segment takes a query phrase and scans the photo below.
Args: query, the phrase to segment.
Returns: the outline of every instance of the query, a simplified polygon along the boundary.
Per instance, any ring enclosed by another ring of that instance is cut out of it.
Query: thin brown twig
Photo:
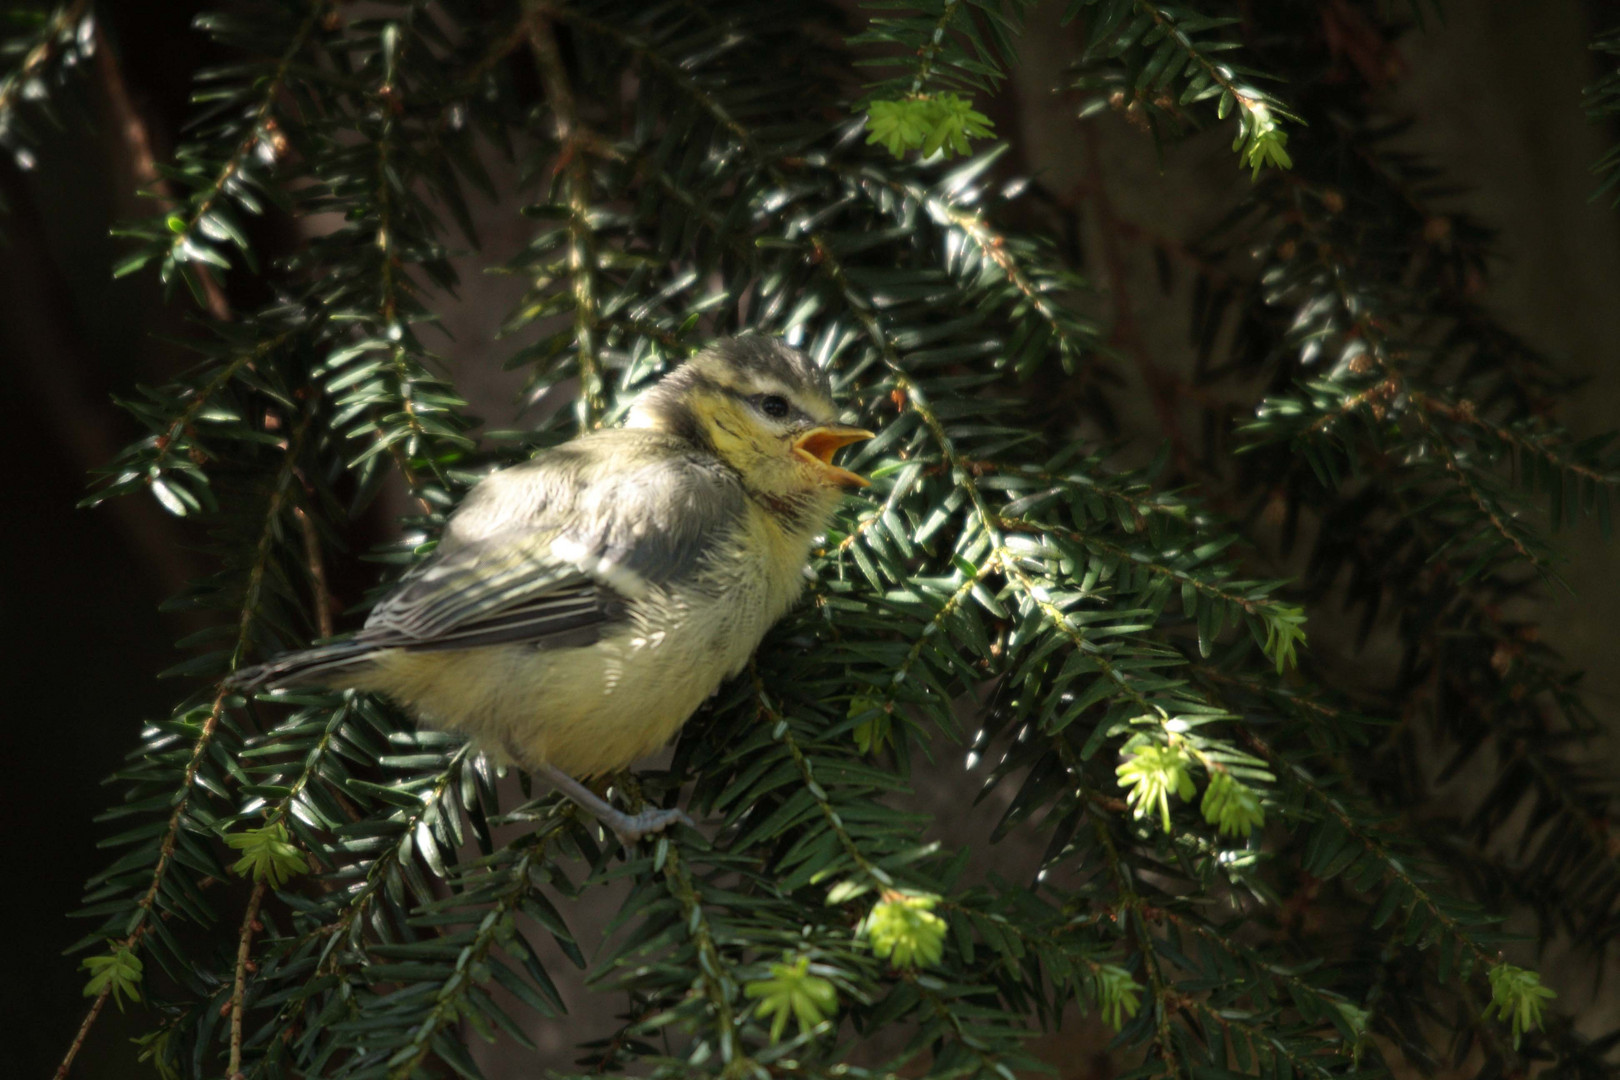
[[[80,1026],[72,1043],[63,1060],[59,1065],[54,1075],[54,1080],[65,1080],[76,1056],[87,1038],[110,994],[111,988],[110,983],[96,998]]]
[[[321,557],[319,537],[312,517],[301,507],[295,507],[293,512],[299,524],[305,549],[307,568],[310,574],[317,620],[317,628],[322,638],[330,637],[334,634],[333,605],[323,561]]]
[[[1594,483],[1612,486],[1620,482],[1620,477],[1579,463],[1563,456],[1554,448],[1534,442],[1508,427],[1479,416],[1474,406],[1467,402],[1455,404],[1417,390],[1408,389],[1407,397],[1422,409],[1480,433],[1475,435],[1476,439],[1483,437],[1495,438],[1519,450],[1539,457],[1558,469],[1565,470]]]
[[[528,39],[528,29],[525,17],[518,17],[506,35],[501,38],[477,61],[460,73],[454,81],[463,85],[476,82],[506,59]]]
[[[258,914],[267,890],[267,883],[261,880],[255,886],[249,900],[241,926],[239,937],[233,988],[229,1004],[231,1026],[229,1060],[226,1076],[231,1080],[246,1080],[241,1070],[241,1058],[243,1035],[246,972],[250,958],[253,934],[259,928]]]
[[[946,46],[948,30],[961,6],[960,0],[947,0],[942,9],[927,43],[917,51],[919,62],[908,94],[914,96],[923,91],[932,72],[933,65]]]
[[[590,203],[587,197],[589,162],[581,144],[593,141],[581,122],[550,14],[542,4],[532,3],[527,7],[529,37],[547,101],[555,121],[560,156],[556,166],[563,174],[564,200],[568,207],[569,270],[574,296],[575,329],[583,410],[580,420],[583,431],[596,427],[605,410],[601,364],[597,351],[598,304],[594,271],[596,261],[595,238],[589,224]]]

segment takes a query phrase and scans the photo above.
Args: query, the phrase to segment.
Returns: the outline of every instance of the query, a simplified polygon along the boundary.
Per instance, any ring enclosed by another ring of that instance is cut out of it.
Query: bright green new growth
[[[756,1008],[761,1016],[771,1016],[770,1038],[773,1043],[779,1041],[790,1017],[797,1021],[800,1034],[806,1035],[837,1012],[837,989],[830,980],[810,972],[810,958],[801,956],[796,959],[786,958],[784,962],[770,965],[768,978],[748,983],[744,988],[744,995],[758,1002]]]
[[[1141,1003],[1141,989],[1130,972],[1116,964],[1107,963],[1098,965],[1093,969],[1094,991],[1100,1015],[1105,1023],[1116,1031],[1120,1030],[1127,1020],[1135,1017],[1139,1012]]]
[[[87,997],[96,997],[109,992],[121,1011],[125,1000],[141,1002],[141,982],[144,965],[134,950],[125,944],[109,942],[110,949],[108,953],[86,957],[80,964],[80,968],[91,973],[82,994]]]
[[[1486,1014],[1494,1010],[1496,1018],[1510,1021],[1514,1048],[1518,1048],[1524,1035],[1543,1026],[1543,1012],[1546,1005],[1557,996],[1553,990],[1542,985],[1539,973],[1505,963],[1498,963],[1487,970],[1491,992],[1491,1001]]]
[[[1204,818],[1225,836],[1246,837],[1264,822],[1264,814],[1259,793],[1236,779],[1227,771],[1219,770],[1210,774],[1201,807]]]
[[[972,101],[948,92],[895,101],[874,101],[869,104],[866,124],[869,132],[867,143],[883,145],[895,158],[902,158],[908,151],[919,150],[925,158],[941,152],[945,159],[970,153],[970,140],[993,135],[993,125],[989,118],[973,110]]]
[[[1127,801],[1139,819],[1157,812],[1165,833],[1171,832],[1169,797],[1173,794],[1184,800],[1191,800],[1197,791],[1189,771],[1193,759],[1180,746],[1160,744],[1148,741],[1145,736],[1137,736],[1124,750],[1130,755],[1116,770],[1120,785],[1128,789]]]
[[[887,78],[871,84],[857,109],[864,112],[868,144],[882,145],[896,160],[915,150],[925,159],[939,153],[945,160],[971,152],[971,140],[992,137],[994,124],[975,108],[975,94],[992,95],[1005,76],[1014,38],[1030,5],[1029,0],[989,3],[979,0],[918,0],[914,3],[864,0],[863,7],[874,13],[863,30],[850,41],[866,54],[859,65],[889,70]]]
[[[1238,98],[1239,116],[1239,129],[1232,145],[1233,151],[1239,151],[1241,161],[1251,169],[1251,179],[1258,179],[1261,169],[1271,166],[1281,169],[1290,169],[1293,163],[1285,149],[1288,135],[1281,127],[1272,110],[1265,102]],[[1218,117],[1224,119],[1232,105],[1224,97],[1217,111]]]
[[[915,99],[908,101],[875,101],[869,106],[866,127],[869,132],[867,144],[880,143],[897,159],[903,157],[907,151],[921,148],[934,126],[934,112],[929,102]]]
[[[1278,675],[1298,666],[1297,647],[1306,643],[1305,626],[1306,614],[1303,608],[1297,606],[1277,605],[1269,611],[1265,624],[1265,633],[1262,649],[1268,657],[1272,658]]]
[[[241,858],[230,867],[234,873],[268,885],[271,889],[280,889],[288,880],[308,872],[309,868],[306,856],[290,839],[285,825],[278,821],[266,826],[226,836],[226,841],[229,846],[243,853]]]
[[[161,1080],[180,1080],[180,1074],[169,1051],[169,1045],[174,1033],[173,1028],[164,1028],[144,1034],[132,1040],[138,1048],[137,1061],[141,1063],[149,1063],[157,1073]]]
[[[1118,784],[1127,790],[1127,803],[1138,820],[1157,814],[1164,833],[1172,833],[1170,796],[1190,802],[1197,792],[1191,769],[1201,767],[1209,778],[1201,806],[1203,819],[1215,827],[1221,836],[1246,837],[1265,821],[1260,792],[1243,780],[1269,784],[1276,779],[1260,759],[1237,751],[1223,740],[1211,737],[1199,729],[1228,718],[1215,714],[1202,717],[1186,716],[1162,721],[1153,717],[1137,717],[1129,726],[1140,729],[1120,748],[1125,760],[1115,768]]]
[[[891,717],[883,702],[872,698],[858,696],[851,699],[849,713],[850,718],[859,718],[851,734],[861,754],[874,755],[893,745]]]
[[[896,968],[924,968],[937,965],[943,956],[947,929],[946,922],[932,911],[940,898],[926,895],[888,894],[875,905],[862,926],[862,932],[879,958],[886,959]]]
[[[1333,1003],[1337,1013],[1336,1022],[1342,1034],[1354,1047],[1354,1062],[1359,1063],[1361,1050],[1369,1030],[1369,1024],[1372,1014],[1370,1010],[1362,1009],[1346,1001],[1337,1001]]]

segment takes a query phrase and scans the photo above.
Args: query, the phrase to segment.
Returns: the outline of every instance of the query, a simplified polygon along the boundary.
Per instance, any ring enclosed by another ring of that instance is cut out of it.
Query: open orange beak
[[[823,469],[827,483],[847,488],[868,487],[870,482],[862,476],[833,465],[831,461],[833,454],[844,446],[873,438],[875,433],[862,429],[840,425],[828,425],[813,428],[801,435],[792,445],[793,453]]]

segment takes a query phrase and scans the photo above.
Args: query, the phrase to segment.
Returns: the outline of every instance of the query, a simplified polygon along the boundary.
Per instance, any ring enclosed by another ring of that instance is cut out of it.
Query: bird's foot
[[[677,822],[696,829],[694,820],[679,809],[646,809],[632,815],[619,810],[578,781],[552,766],[543,764],[534,769],[579,806],[589,812],[618,837],[627,849],[649,834],[661,832]]]
[[[646,809],[632,815],[614,809],[610,815],[598,813],[599,820],[610,829],[625,847],[632,846],[648,835],[658,833],[677,823],[696,829],[696,823],[683,811],[677,808]]]

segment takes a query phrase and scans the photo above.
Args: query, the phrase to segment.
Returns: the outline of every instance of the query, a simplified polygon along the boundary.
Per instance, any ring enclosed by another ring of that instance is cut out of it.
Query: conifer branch
[[[1485,970],[1498,962],[1498,958],[1484,948],[1459,920],[1391,853],[1383,841],[1370,834],[1364,824],[1300,768],[1273,749],[1266,740],[1248,730],[1241,730],[1240,737],[1261,757],[1271,764],[1279,775],[1321,807],[1335,822],[1379,863],[1387,880],[1399,884],[1434,921]],[[1459,978],[1465,974],[1465,969],[1460,969]]]
[[[1092,830],[1107,859],[1107,870],[1123,911],[1126,926],[1124,937],[1142,959],[1143,967],[1152,1001],[1154,1034],[1152,1046],[1171,1076],[1186,1076],[1181,1061],[1174,1051],[1175,1046],[1170,1017],[1173,1009],[1172,993],[1153,944],[1153,937],[1143,918],[1144,902],[1124,869],[1121,856],[1105,821],[1097,815],[1092,815]]]
[[[951,1034],[957,1045],[965,1047],[978,1064],[978,1068],[968,1075],[1005,1078],[1009,1071],[1007,1064],[988,1048],[983,1040],[970,1031],[957,1011],[951,1008],[939,990],[923,982],[914,974],[906,972],[907,981],[927,1004],[934,1019]]]
[[[983,211],[968,208],[934,190],[907,178],[894,177],[866,164],[856,169],[835,161],[816,162],[817,166],[831,171],[870,196],[874,189],[902,196],[903,203],[916,206],[951,229],[955,244],[947,243],[945,250],[947,268],[966,286],[988,265],[995,267],[1022,305],[1039,317],[1059,346],[1066,368],[1084,355],[1097,365],[1100,341],[1094,327],[1063,304],[1059,290],[1079,290],[1084,282],[1055,260],[1038,260],[1028,245],[1005,231],[995,228]],[[902,219],[906,210],[902,206],[889,214]],[[977,259],[964,258],[965,251],[977,252]]]
[[[1499,511],[1494,500],[1487,498],[1469,468],[1460,458],[1449,442],[1439,435],[1425,414],[1420,410],[1415,413],[1428,445],[1443,463],[1445,472],[1467,496],[1490,526],[1517,554],[1520,558],[1534,566],[1541,566],[1545,560],[1527,546],[1520,529],[1511,524],[1505,514]]]
[[[112,992],[109,986],[95,996],[70,1045],[54,1074],[54,1080],[66,1080],[75,1059],[81,1049]]]
[[[148,932],[167,875],[174,862],[179,839],[197,783],[199,773],[226,710],[230,692],[223,688],[217,691],[206,717],[196,732],[158,848],[158,854],[147,887],[132,909],[128,930],[118,945],[123,950],[136,950]],[[290,496],[300,454],[316,413],[307,409],[296,430],[288,437],[277,482],[268,499],[256,553],[247,574],[234,643],[229,651],[229,671],[240,665],[251,647],[253,630],[282,509]],[[109,990],[104,989],[96,998],[56,1073],[60,1079],[66,1077],[76,1054],[104,1006]]]
[[[702,985],[704,997],[717,1025],[719,1040],[717,1051],[726,1071],[740,1075],[753,1063],[738,1041],[738,1023],[733,1001],[739,981],[730,973],[715,943],[715,935],[703,910],[702,898],[694,885],[675,844],[669,843],[663,858],[663,875],[670,893],[680,905],[687,932],[697,951],[698,969],[695,981]]]
[[[318,927],[311,935],[327,939],[326,954],[320,968],[321,974],[336,974],[347,965],[339,946],[344,938],[351,936],[387,884],[389,872],[407,858],[418,828],[431,815],[436,813],[472,752],[468,746],[462,746],[447,757],[439,771],[429,776],[427,785],[415,785],[423,789],[418,808],[398,823],[397,840],[365,864],[365,877],[356,888],[352,889],[333,913],[331,921]]]
[[[1190,63],[1202,71],[1209,81],[1247,113],[1262,104],[1249,88],[1240,85],[1232,78],[1230,69],[1213,61],[1206,52],[1195,47],[1190,39],[1165,8],[1148,0],[1133,0],[1136,9],[1153,22],[1164,42],[1174,44]]]
[[[1213,581],[1168,564],[1144,557],[1129,548],[1086,533],[1060,528],[1015,517],[997,515],[996,520],[1006,532],[1061,536],[1091,550],[1114,558],[1129,559],[1148,573],[1173,581],[1180,585],[1234,606],[1253,616],[1261,616],[1273,605],[1268,602],[1225,589]]]
[[[1537,457],[1558,472],[1566,472],[1590,481],[1608,486],[1620,485],[1620,475],[1613,471],[1594,467],[1561,454],[1557,445],[1548,445],[1544,439],[1532,438],[1480,415],[1477,409],[1467,402],[1453,404],[1414,388],[1408,391],[1409,399],[1425,412],[1475,430],[1490,440],[1513,447],[1523,454]]]
[[[71,40],[71,31],[85,18],[90,6],[89,0],[74,0],[70,3],[55,12],[36,36],[35,42],[25,55],[18,68],[0,81],[0,120],[13,109],[22,97],[30,81],[37,78],[46,67],[55,61],[62,51],[66,41]]]
[[[452,975],[437,989],[427,1015],[413,1031],[410,1039],[389,1058],[388,1076],[393,1080],[408,1080],[433,1052],[436,1039],[447,1027],[460,1022],[465,1012],[464,999],[477,992],[477,971],[503,936],[516,932],[509,922],[531,889],[530,872],[545,862],[550,833],[537,842],[525,845],[523,853],[505,874],[510,881],[502,890],[483,898],[482,914],[472,939],[459,950]]]
[[[175,396],[181,404],[160,424],[160,430],[126,450],[100,471],[106,485],[86,500],[88,504],[95,505],[113,496],[127,493],[139,484],[156,490],[171,472],[170,462],[184,452],[195,466],[207,460],[207,454],[198,447],[193,438],[199,419],[212,408],[223,391],[236,384],[243,371],[249,371],[292,341],[299,331],[285,330],[255,342],[251,348],[235,347],[229,360],[217,367],[203,385],[179,389]]]
[[[210,182],[194,197],[180,229],[175,230],[167,258],[174,260],[191,241],[203,219],[215,206],[235,179],[249,156],[260,151],[261,144],[268,136],[275,109],[283,93],[292,65],[307,46],[332,7],[334,0],[310,0],[310,9],[259,92],[257,105],[252,111],[244,134],[233,150],[222,162]]]
[[[916,95],[926,86],[934,64],[946,46],[946,36],[962,4],[962,0],[944,0],[926,44],[918,50],[916,63],[909,94]]]
[[[787,748],[804,789],[812,796],[820,814],[854,867],[875,888],[885,888],[893,885],[892,877],[868,858],[846,828],[842,819],[832,805],[822,785],[816,781],[811,763],[793,735],[790,721],[774,708],[755,669],[751,667],[751,673],[762,719],[770,721],[774,730],[780,730],[780,741]]]
[[[398,123],[390,117],[384,120],[382,130],[376,141],[376,182],[374,193],[377,216],[377,245],[379,249],[378,324],[383,335],[392,341],[388,354],[398,389],[398,402],[409,436],[403,448],[393,439],[380,418],[373,423],[378,436],[386,445],[398,471],[425,513],[432,513],[431,501],[423,494],[424,482],[411,463],[411,457],[426,453],[430,463],[437,457],[427,451],[431,441],[412,398],[411,389],[414,381],[405,347],[401,342],[405,329],[401,322],[398,241],[394,225],[394,181],[390,155]],[[402,92],[393,82],[385,82],[377,92],[389,113],[398,106]]]
[[[252,938],[258,927],[258,914],[269,885],[264,880],[255,884],[242,919],[236,956],[235,976],[229,1002],[230,1024],[230,1053],[226,1074],[229,1080],[237,1080],[244,1075],[241,1070],[246,977],[252,953]]]
[[[159,198],[160,211],[166,216],[173,212],[176,202],[173,188],[157,169],[150,133],[133,100],[102,23],[98,20],[93,28],[98,69],[118,128],[123,135],[136,181]],[[221,286],[207,265],[197,265],[195,273],[204,293],[206,309],[215,320],[225,321],[231,318],[230,305]]]
[[[594,18],[570,4],[547,10],[553,17],[610,40],[627,50],[634,58],[647,64],[660,76],[679,89],[737,140],[739,147],[751,156],[760,153],[753,132],[736,120],[714,95],[703,89],[689,73],[639,36],[626,30],[624,26]]]
[[[1175,926],[1180,932],[1194,935],[1208,947],[1218,950],[1243,968],[1255,986],[1244,990],[1257,1004],[1266,1003],[1278,995],[1277,985],[1286,986],[1289,994],[1316,1001],[1322,1012],[1348,1002],[1279,964],[1271,963],[1231,935],[1221,933],[1202,920],[1186,916],[1168,908],[1160,908],[1157,912],[1158,917]]]
[[[599,314],[597,298],[595,235],[590,223],[591,209],[589,182],[590,168],[584,145],[593,138],[583,127],[549,12],[531,0],[528,6],[528,34],[556,126],[559,158],[555,168],[562,173],[562,198],[568,212],[568,268],[574,287],[574,328],[581,383],[579,424],[582,432],[598,426],[604,410],[604,382],[597,340]]]
[[[277,799],[263,808],[262,819],[265,827],[291,822],[295,825],[301,816],[317,817],[319,812],[307,805],[307,789],[320,775],[353,711],[352,701],[334,710],[313,745],[302,753],[298,775],[288,784],[275,785],[283,789]],[[236,1076],[240,1069],[241,1040],[239,1030],[243,1008],[247,954],[241,952],[239,948],[250,945],[252,933],[257,932],[256,919],[266,881],[258,881],[243,921],[239,944],[238,964],[232,999],[232,1055],[237,1060],[226,1076]],[[295,1026],[294,1016],[303,1003],[294,998],[283,1003],[277,1011],[275,1021],[278,1028]],[[262,793],[273,788],[272,781],[281,778],[274,765],[255,779],[254,789]],[[262,749],[278,748],[282,741],[282,732],[272,731]],[[285,727],[297,729],[303,726],[301,717],[293,716]],[[262,1059],[255,1065],[254,1074],[260,1074],[264,1063]],[[306,802],[301,813],[293,814],[293,807]],[[331,636],[328,628],[322,636]],[[315,860],[306,852],[305,859]]]
[[[885,701],[885,710],[892,712],[894,704],[893,691],[903,684],[930,644],[930,640],[947,622],[958,608],[989,578],[1004,571],[1001,553],[999,553],[983,560],[973,573],[963,575],[963,580],[944,600],[916,634],[913,643],[896,669],[890,683],[890,695]]]
[[[161,201],[156,220],[120,229],[121,234],[143,241],[141,247],[118,263],[114,276],[129,275],[157,258],[161,278],[167,285],[177,273],[197,299],[218,320],[228,319],[232,313],[211,268],[224,271],[232,265],[221,248],[234,248],[251,269],[256,261],[245,234],[230,214],[227,203],[254,215],[263,211],[255,191],[265,191],[266,180],[257,170],[268,169],[289,150],[286,137],[278,128],[277,109],[284,106],[297,63],[332,13],[335,0],[308,0],[309,9],[290,31],[285,48],[261,80],[239,90],[238,108],[204,130],[207,135],[230,141],[230,149],[218,158],[209,158],[205,144],[182,145],[174,165],[149,165],[154,178],[147,184]],[[230,26],[228,19],[205,18],[203,23]],[[163,191],[174,191],[173,204],[163,198]],[[132,108],[124,109],[137,122]]]

